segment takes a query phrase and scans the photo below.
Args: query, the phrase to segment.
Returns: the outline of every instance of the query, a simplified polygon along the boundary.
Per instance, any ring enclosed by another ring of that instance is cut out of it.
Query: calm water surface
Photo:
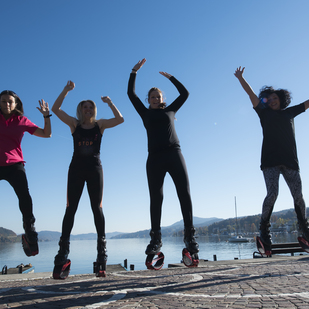
[[[15,267],[23,262],[24,265],[31,263],[35,268],[35,272],[48,272],[53,270],[53,261],[58,249],[58,241],[40,242],[39,247],[40,253],[34,257],[28,257],[24,254],[21,243],[5,244],[7,243],[0,243],[0,264],[1,270],[4,265],[10,267]],[[255,241],[240,244],[227,242],[228,236],[219,237],[217,236],[209,237],[198,237],[200,248],[199,258],[202,259],[213,261],[214,255],[220,260],[247,259],[253,257],[253,252],[256,251]],[[148,238],[138,239],[140,238],[133,238],[131,239],[107,239],[108,260],[107,264],[119,264],[124,265],[124,260],[127,259],[128,265],[133,264],[135,270],[145,269],[145,260],[146,256],[144,252],[149,240]],[[77,240],[71,242],[69,257],[72,263],[70,274],[81,274],[92,273],[93,269],[93,263],[96,258],[96,240]],[[167,268],[169,263],[179,263],[182,257],[181,253],[184,246],[183,241],[181,237],[169,237],[163,239],[163,244],[162,251],[165,256],[164,268]],[[273,243],[290,242],[297,242],[297,234],[286,234],[273,237]]]

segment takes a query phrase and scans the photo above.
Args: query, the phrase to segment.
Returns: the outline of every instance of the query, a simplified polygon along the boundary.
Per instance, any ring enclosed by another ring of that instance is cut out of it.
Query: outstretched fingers
[[[234,74],[237,78],[241,77],[244,71],[245,67],[242,68],[241,66],[237,68]]]
[[[169,79],[173,76],[172,75],[166,72],[160,71],[159,73],[165,77]]]
[[[138,71],[145,63],[146,62],[146,58],[141,59],[143,60],[138,61],[138,62],[133,68],[134,71]]]
[[[42,116],[45,116],[49,114],[49,106],[47,102],[46,102],[42,99],[43,100],[39,100],[39,107],[36,108],[44,115]]]

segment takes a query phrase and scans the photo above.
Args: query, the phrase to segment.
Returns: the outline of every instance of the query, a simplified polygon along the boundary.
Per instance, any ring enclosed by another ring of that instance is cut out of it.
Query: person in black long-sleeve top
[[[200,250],[194,236],[195,230],[193,226],[192,205],[188,176],[185,161],[181,152],[179,140],[176,133],[174,122],[176,113],[186,100],[189,94],[185,87],[174,77],[165,72],[158,72],[162,75],[170,80],[175,86],[180,94],[168,107],[164,101],[161,90],[157,88],[151,88],[148,93],[149,109],[144,105],[135,93],[135,85],[136,73],[145,63],[147,59],[143,59],[134,66],[130,75],[128,86],[128,95],[134,107],[142,119],[147,132],[149,153],[146,166],[150,198],[151,231],[150,232],[151,240],[146,249],[146,254],[157,254],[160,250],[162,246],[161,233],[161,214],[163,198],[163,188],[164,178],[167,172],[170,174],[174,182],[180,202],[184,223],[184,242],[189,252],[196,253]]]

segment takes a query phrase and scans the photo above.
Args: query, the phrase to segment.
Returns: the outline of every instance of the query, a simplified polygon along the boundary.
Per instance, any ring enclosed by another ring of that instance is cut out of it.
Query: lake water
[[[15,267],[23,262],[24,265],[31,263],[35,268],[35,272],[52,272],[54,257],[57,253],[58,249],[58,242],[53,241],[51,242],[39,242],[39,255],[32,257],[28,257],[24,254],[21,243],[0,243],[0,265],[1,269],[6,264],[8,268]],[[213,236],[209,237],[198,237],[200,248],[199,258],[202,259],[213,261],[215,255],[218,260],[248,259],[253,257],[253,252],[257,251],[256,246],[254,241],[247,243],[231,243],[227,242],[228,236]],[[124,265],[124,260],[127,259],[128,267],[132,264],[135,270],[146,269],[145,264],[146,256],[144,252],[149,240],[148,238],[133,238],[131,239],[107,239],[108,260],[106,264],[119,264]],[[70,274],[85,274],[93,272],[93,263],[96,258],[96,240],[77,240],[71,242],[70,248],[71,270]],[[184,244],[181,237],[168,237],[163,239],[163,244],[162,251],[165,255],[164,268],[167,268],[169,263],[179,263],[182,258],[182,251]],[[293,242],[297,241],[297,234],[281,234],[273,238],[273,243]]]

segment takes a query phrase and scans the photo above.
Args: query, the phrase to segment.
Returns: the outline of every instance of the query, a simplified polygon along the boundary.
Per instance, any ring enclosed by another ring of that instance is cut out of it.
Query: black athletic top
[[[74,144],[74,151],[71,164],[96,165],[101,165],[100,154],[100,148],[102,136],[100,129],[96,122],[94,128],[90,129],[82,129],[81,125],[77,125],[76,129],[72,135]]]
[[[295,139],[294,118],[301,113],[305,111],[305,107],[303,103],[283,110],[275,111],[270,108],[264,108],[261,102],[255,109],[259,117],[263,131],[263,139],[261,159],[261,169],[282,165],[295,170],[299,170],[296,143]]]
[[[189,93],[183,85],[175,78],[171,76],[170,80],[176,87],[180,94],[170,105],[163,109],[156,109],[146,108],[145,106],[137,96],[135,92],[135,84],[136,74],[131,72],[128,87],[128,95],[134,107],[142,119],[147,132],[148,142],[148,149],[149,153],[153,153],[172,148],[180,148],[179,140],[177,136],[174,123],[175,115],[178,110],[184,103],[188,97]]]

